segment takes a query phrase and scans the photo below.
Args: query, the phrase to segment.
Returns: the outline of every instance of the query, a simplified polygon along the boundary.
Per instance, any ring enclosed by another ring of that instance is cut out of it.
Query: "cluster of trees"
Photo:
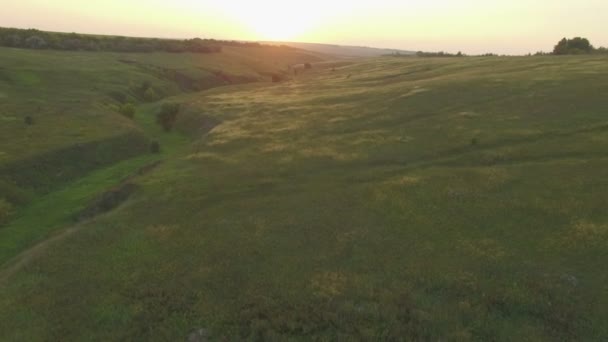
[[[0,46],[35,49],[75,50],[92,51],[135,52],[151,52],[160,51],[178,53],[184,52],[203,53],[220,53],[223,46],[256,47],[264,46],[258,43],[254,43],[195,38],[184,40],[124,37],[118,36],[102,36],[71,33],[60,33],[48,32],[31,29],[0,28]]]
[[[596,48],[592,45],[588,39],[580,37],[576,37],[571,39],[564,38],[558,42],[558,44],[554,47],[553,54],[556,55],[570,55],[587,54],[591,54],[595,53],[604,54],[608,53],[608,49],[604,48],[605,47]]]
[[[397,53],[392,54],[389,56],[400,57],[413,57],[411,56],[420,57],[470,57],[468,56],[477,57],[497,57],[500,55],[493,53],[487,53],[476,55],[469,55],[459,51],[458,53],[451,53],[442,51],[438,52],[429,52],[419,51],[412,55],[408,54],[404,55]]]
[[[465,57],[466,55],[461,52],[459,52],[456,54],[441,51],[439,52],[428,52],[418,51],[416,54],[417,57]]]
[[[563,38],[554,48],[553,54],[557,55],[582,54],[589,54],[595,49],[587,38],[576,37],[572,39]]]

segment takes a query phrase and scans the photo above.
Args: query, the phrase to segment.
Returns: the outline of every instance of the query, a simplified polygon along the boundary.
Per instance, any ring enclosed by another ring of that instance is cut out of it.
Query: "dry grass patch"
[[[459,250],[472,257],[483,260],[496,262],[508,256],[508,254],[505,248],[499,244],[496,240],[488,238],[481,239],[463,239],[459,241],[457,245]]]
[[[340,152],[335,149],[325,146],[321,147],[311,148],[313,147],[302,149],[299,154],[306,157],[321,157],[330,158],[339,161],[352,161],[358,159],[359,155],[355,153],[346,153]]]
[[[182,159],[189,160],[203,160],[208,159],[215,160],[228,163],[233,163],[237,162],[233,159],[216,153],[206,152],[197,152],[188,155]]]
[[[173,237],[175,233],[180,227],[176,225],[153,225],[146,228],[146,234],[154,240],[161,242],[169,241]]]
[[[322,272],[314,275],[311,281],[311,285],[315,294],[320,297],[328,298],[332,298],[338,296],[342,294],[346,288],[348,283],[348,279],[346,275],[342,273],[338,272]]]

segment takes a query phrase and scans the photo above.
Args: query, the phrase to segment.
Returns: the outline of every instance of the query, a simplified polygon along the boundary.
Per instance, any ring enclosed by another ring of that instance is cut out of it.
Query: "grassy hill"
[[[200,90],[228,84],[270,80],[271,74],[285,71],[287,64],[321,60],[316,55],[298,50],[274,48],[228,48],[222,53],[206,55],[194,54],[147,53],[141,54],[43,51],[1,48],[0,81],[0,95],[2,99],[1,116],[3,122],[1,134],[3,141],[15,142],[10,144],[2,143],[1,162],[8,163],[37,154],[41,151],[59,148],[74,144],[75,139],[93,140],[133,130],[132,124],[118,115],[115,106],[121,102],[141,102],[154,101],[186,91]],[[33,116],[39,123],[24,133],[23,116]],[[34,138],[27,141],[15,141],[15,139],[27,139],[30,135]],[[144,95],[148,88],[152,91]]]
[[[414,55],[415,51],[411,51],[396,49],[377,48],[358,46],[335,45],[329,44],[308,43],[294,42],[264,42],[267,44],[280,44],[306,50],[313,51],[327,55],[344,58],[356,58],[363,57],[361,58],[379,57],[398,53],[402,55]]]
[[[608,101],[608,58],[584,57],[550,57],[427,59],[378,58],[337,64],[322,63],[291,81],[278,84],[242,84],[179,95],[140,106],[135,120],[124,125],[159,139],[167,148],[158,167],[127,181],[138,189],[124,204],[109,213],[71,226],[63,214],[84,208],[102,191],[126,178],[135,164],[144,166],[149,160],[131,159],[94,173],[39,198],[8,226],[0,229],[4,265],[0,273],[0,334],[10,340],[180,340],[208,334],[212,340],[602,340],[608,338],[608,276],[603,270],[608,258],[608,182]],[[164,134],[154,124],[154,115],[163,102],[181,103],[176,132]],[[184,57],[167,56],[162,65],[182,66]],[[44,223],[56,216],[54,235]],[[131,68],[133,64],[116,62],[116,67]],[[26,230],[28,238],[16,239]]]
[[[154,124],[158,101],[169,96],[234,84],[270,82],[272,75],[288,75],[287,65],[321,60],[323,56],[298,49],[266,47],[237,47],[224,47],[222,53],[208,54],[74,52],[0,48],[0,247],[0,264],[4,263],[21,251],[46,238],[56,230],[70,223],[91,200],[142,166],[165,157],[150,154],[150,141],[159,141],[166,155],[185,138],[179,133],[165,134]],[[136,116],[134,121],[120,114],[120,107],[128,103],[133,103],[151,111],[147,117]]]
[[[263,47],[226,47],[222,53],[203,54],[70,52],[0,48],[0,168],[0,189],[11,203],[18,206],[32,197],[31,192],[46,192],[92,171],[147,152],[150,136],[135,122],[119,114],[120,107],[127,103],[139,104],[157,101],[173,95],[233,84],[268,81],[276,74],[287,74],[287,64],[318,61],[322,58],[315,54],[294,49]]]

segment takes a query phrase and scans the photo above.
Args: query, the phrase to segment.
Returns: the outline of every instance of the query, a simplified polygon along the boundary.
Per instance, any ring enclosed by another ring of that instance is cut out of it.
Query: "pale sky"
[[[490,52],[512,54],[552,50],[554,44],[563,37],[583,36],[589,38],[595,46],[608,46],[608,0],[356,0],[342,1],[320,0],[213,0],[113,0],[93,1],[65,0],[1,0],[0,13],[0,26],[58,31],[155,37],[190,38],[194,37],[245,40],[276,40],[359,45],[414,50],[477,53]]]

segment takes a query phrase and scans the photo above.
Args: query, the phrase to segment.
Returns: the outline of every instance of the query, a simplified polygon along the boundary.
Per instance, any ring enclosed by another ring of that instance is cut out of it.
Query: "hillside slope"
[[[270,81],[270,74],[285,72],[288,64],[319,61],[317,55],[294,49],[266,48],[237,48],[227,47],[223,53],[203,55],[198,54],[142,53],[104,53],[45,51],[0,48],[0,93],[1,103],[0,112],[3,123],[1,127],[2,150],[0,156],[0,162],[7,163],[34,155],[80,142],[99,139],[133,129],[133,125],[117,113],[116,106],[121,102],[147,102],[188,91],[202,90],[222,85],[260,81]],[[23,127],[24,116],[31,116],[39,123],[30,127]]]
[[[358,46],[337,45],[312,43],[290,42],[263,42],[266,44],[280,44],[296,48],[302,49],[336,57],[347,58],[362,58],[379,57],[398,53],[402,55],[414,55],[415,51],[410,51],[398,49],[377,48]]]
[[[270,81],[273,74],[288,74],[287,65],[321,60],[320,55],[295,49],[266,47],[226,47],[222,53],[204,54],[73,52],[0,48],[0,192],[18,207],[31,192],[45,193],[92,171],[148,152],[149,138],[136,123],[120,114],[120,107],[127,103],[138,104],[152,102],[174,95],[233,84]]]
[[[525,57],[517,58],[411,59],[379,58],[315,70],[288,83],[239,85],[172,97],[166,101],[182,103],[178,125],[189,139],[155,170],[134,180],[139,190],[120,208],[85,223],[10,274],[0,287],[0,334],[11,340],[184,340],[189,336],[210,335],[213,340],[540,340],[600,340],[608,338],[608,276],[603,270],[608,260],[608,182],[608,101],[608,60],[604,57]],[[142,106],[139,116],[150,122],[153,111]]]

